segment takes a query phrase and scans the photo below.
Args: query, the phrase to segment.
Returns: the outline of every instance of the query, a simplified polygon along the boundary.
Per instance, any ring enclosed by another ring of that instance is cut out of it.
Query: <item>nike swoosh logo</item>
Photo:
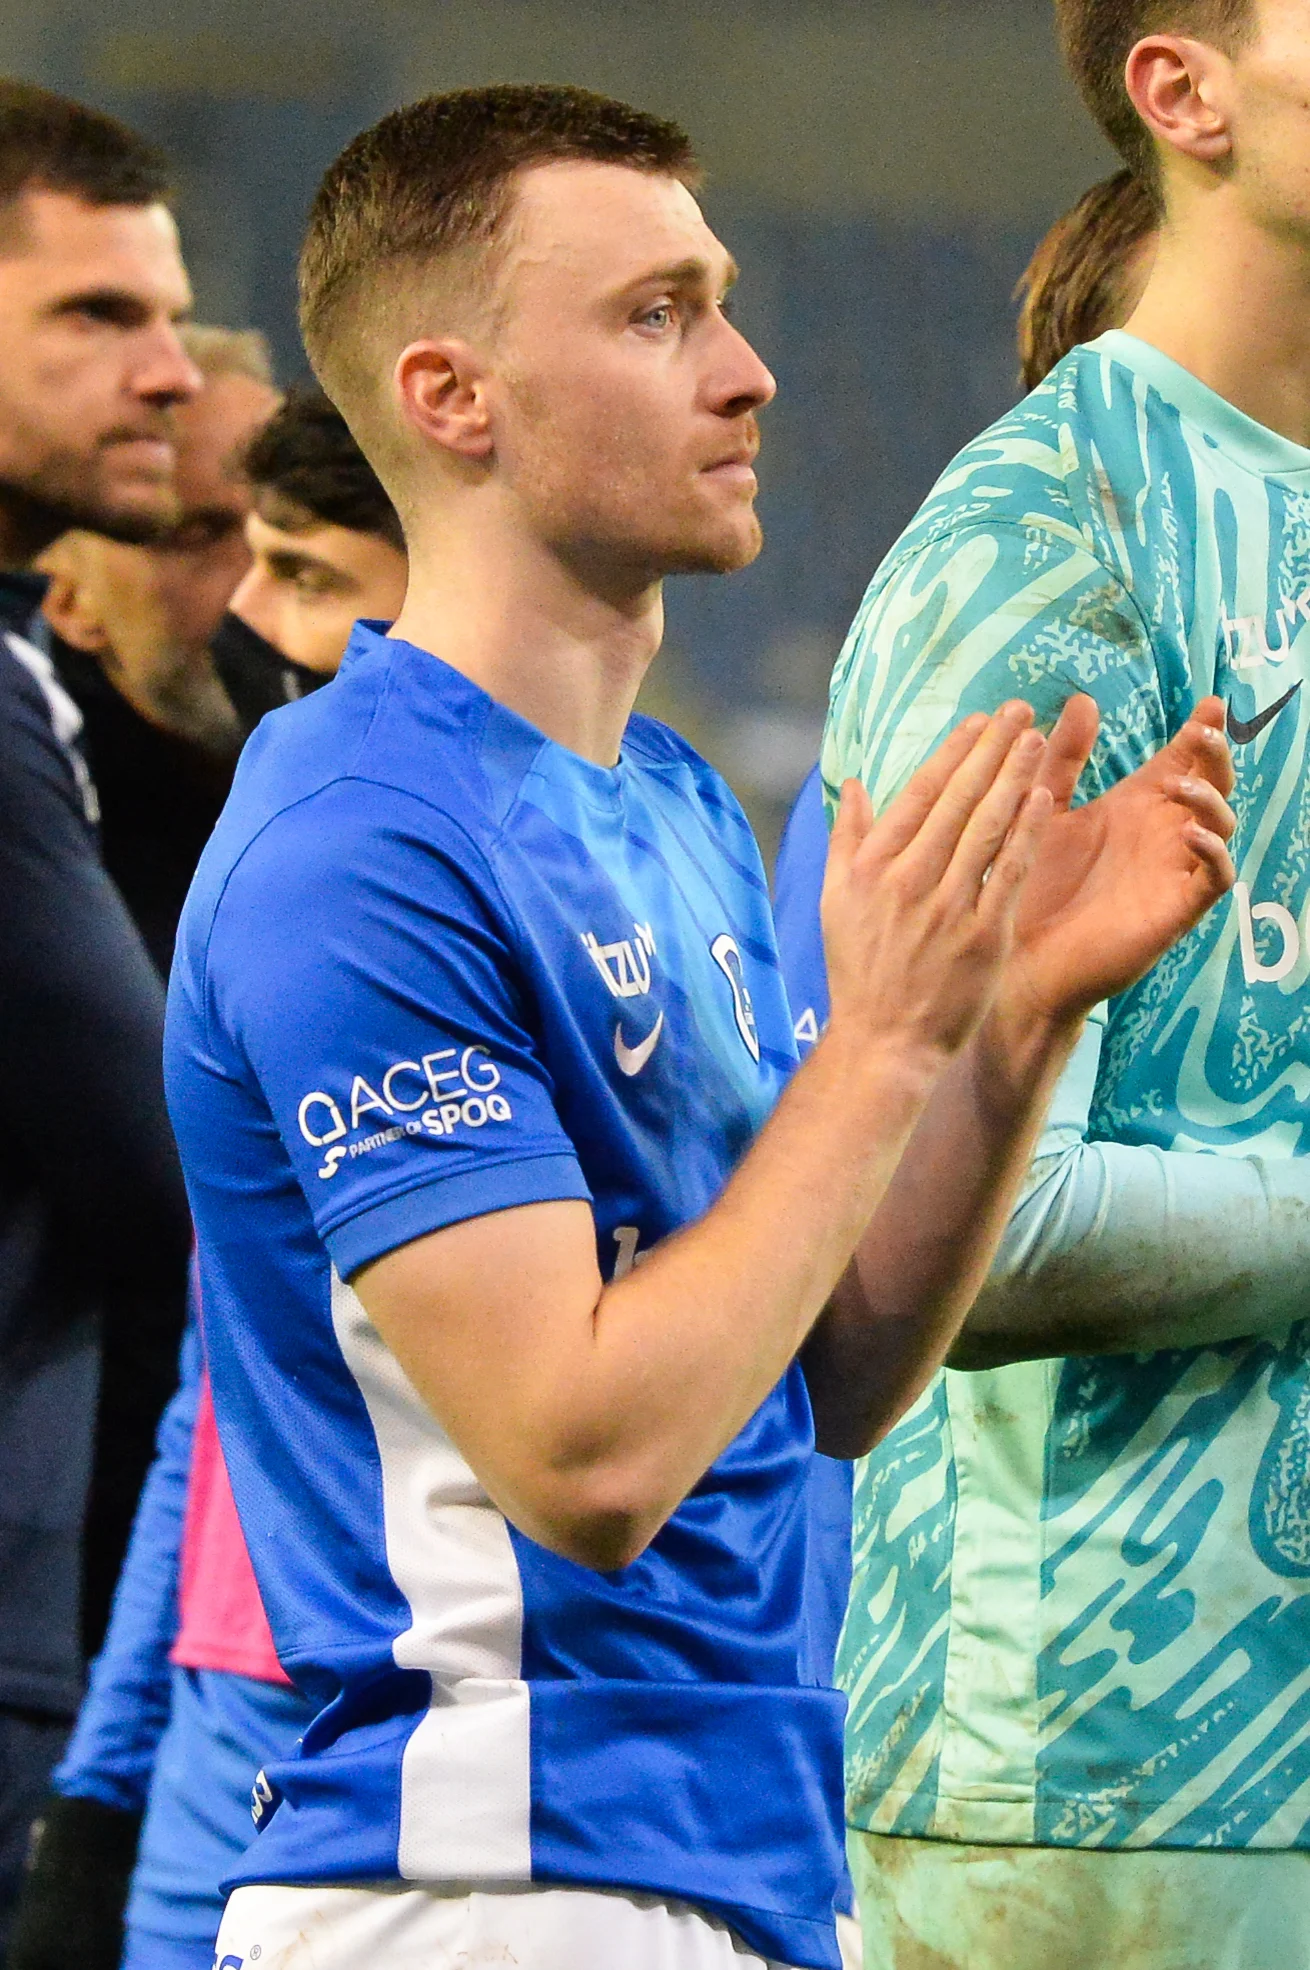
[[[621,1025],[615,1028],[614,1049],[616,1061],[621,1072],[628,1077],[634,1077],[639,1074],[651,1058],[660,1039],[664,1023],[664,1013],[660,1012],[654,1027],[644,1040],[634,1047],[630,1047],[625,1043]]]
[[[1301,681],[1297,681],[1278,701],[1250,721],[1244,721],[1236,718],[1230,701],[1227,711],[1227,733],[1233,743],[1240,746],[1252,743],[1259,735],[1293,700],[1301,690]]]

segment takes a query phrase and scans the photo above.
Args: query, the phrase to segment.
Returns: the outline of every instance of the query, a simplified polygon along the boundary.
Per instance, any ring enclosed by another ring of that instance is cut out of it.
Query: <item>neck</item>
[[[1190,186],[1169,209],[1155,262],[1140,304],[1124,325],[1127,331],[1156,346],[1247,416],[1298,444],[1310,447],[1310,245],[1289,234],[1276,235],[1253,224],[1231,181],[1203,189]]]
[[[435,654],[560,745],[600,765],[614,766],[637,693],[663,636],[662,584],[647,573],[624,578],[571,563],[537,540],[516,538],[482,514],[463,524],[447,512],[431,530],[412,529],[407,600],[391,633]]]
[[[0,483],[0,569],[15,573],[29,573],[38,555],[65,531],[70,523],[65,516],[18,490]]]

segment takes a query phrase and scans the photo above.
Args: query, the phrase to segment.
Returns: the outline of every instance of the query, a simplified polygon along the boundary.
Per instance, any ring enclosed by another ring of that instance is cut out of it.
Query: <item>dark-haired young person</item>
[[[105,1644],[54,1785],[20,1906],[6,1970],[210,1970],[223,1903],[220,1882],[251,1839],[251,1786],[262,1763],[289,1755],[317,1709],[292,1688],[278,1663],[236,1516],[217,1438],[199,1334],[192,1330],[183,1347],[181,1385],[163,1420]],[[335,407],[315,389],[296,387],[246,450],[242,461],[254,510],[247,518],[252,561],[224,625],[222,666],[247,731],[266,713],[326,681],[339,665],[356,616],[389,619],[399,611],[405,592],[405,553],[394,510]]]
[[[0,1945],[2,1949],[31,1820],[82,1690],[82,1646],[98,1644],[159,1412],[172,1386],[184,1307],[189,1218],[161,1088],[162,988],[97,852],[94,789],[76,744],[81,716],[54,676],[37,615],[43,584],[29,572],[35,555],[74,523],[135,537],[171,517],[175,503],[169,410],[200,387],[176,329],[190,302],[160,154],[118,123],[40,90],[0,81],[0,903],[0,1703]],[[101,1431],[93,1453],[98,1377]]]
[[[1024,692],[1045,726],[1075,692],[1092,692],[1103,721],[1082,794],[1115,788],[1213,692],[1224,698],[1237,775],[1234,895],[1142,981],[1098,1011],[1059,1091],[1019,1209],[947,1372],[856,1477],[856,1575],[840,1670],[851,1695],[847,1814],[871,1960],[1017,1970],[1149,1960],[1155,1970],[1273,1970],[1310,1954],[1310,1738],[1304,1726],[1309,1639],[1310,1161],[1304,1157],[1310,1038],[1306,1020],[1310,562],[1310,9],[1294,0],[1223,6],[1192,0],[1060,0],[1063,41],[1088,101],[1161,205],[1159,240],[1146,290],[1125,326],[1070,354],[1035,393],[958,458],[875,578],[838,667],[823,761],[829,786],[858,771],[881,804],[958,719]]]
[[[842,1701],[815,1674],[805,1616],[806,1477],[815,1437],[863,1449],[922,1387],[970,1302],[1084,1010],[1163,951],[1227,885],[1225,756],[1211,706],[1160,762],[1088,815],[1055,814],[1095,736],[1086,699],[1043,744],[1020,704],[963,728],[879,823],[854,787],[834,835],[826,899],[833,1009],[827,1033],[797,1071],[759,855],[729,790],[671,731],[629,712],[661,634],[664,574],[740,568],[759,550],[752,463],[773,380],[724,313],[734,267],[695,203],[696,165],[680,130],[616,103],[562,88],[504,87],[435,98],[391,115],[351,144],[320,187],[301,263],[302,323],[311,359],[399,510],[409,550],[409,591],[392,634],[361,624],[334,684],[263,722],[186,905],[171,988],[165,1072],[197,1222],[204,1333],[226,1463],[283,1666],[322,1707],[295,1758],[268,1767],[257,1788],[262,1828],[223,1917],[218,1964],[439,1966],[501,1957],[533,1970],[690,1969],[780,1961],[835,1970]],[[1064,894],[1060,937],[1045,934],[1040,901]],[[1038,914],[1012,943],[1021,894]]]
[[[254,507],[245,524],[251,562],[211,645],[220,676],[247,735],[268,711],[307,694],[335,675],[357,618],[394,620],[403,605],[407,572],[404,540],[394,508],[332,402],[318,389],[296,386],[247,451],[245,465]]]

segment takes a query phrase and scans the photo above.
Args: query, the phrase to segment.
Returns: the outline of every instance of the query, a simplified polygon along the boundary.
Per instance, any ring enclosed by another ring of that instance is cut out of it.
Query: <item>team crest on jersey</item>
[[[740,1036],[756,1064],[760,1061],[761,1053],[758,1029],[750,993],[746,984],[742,957],[736,941],[726,932],[716,937],[710,947],[712,956],[727,980],[732,993],[735,1021]]]
[[[651,924],[633,924],[634,938],[602,944],[592,932],[582,933],[580,941],[614,997],[624,999],[644,996],[650,992],[652,978],[651,960],[656,954],[656,945]]]

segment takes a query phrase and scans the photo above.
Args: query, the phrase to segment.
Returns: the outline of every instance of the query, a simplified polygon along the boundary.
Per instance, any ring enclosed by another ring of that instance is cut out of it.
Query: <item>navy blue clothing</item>
[[[764,1956],[825,1970],[838,1963],[833,1909],[841,1871],[841,1698],[815,1678],[805,1584],[813,1417],[797,1363],[632,1567],[602,1576],[545,1551],[504,1518],[376,1333],[349,1281],[372,1260],[435,1229],[538,1200],[590,1201],[602,1274],[609,1278],[711,1207],[796,1064],[766,885],[749,825],[719,776],[663,726],[635,717],[612,770],[567,753],[431,654],[360,625],[333,684],[267,717],[250,743],[183,915],[170,993],[166,1075],[196,1217],[205,1341],[225,1459],[275,1641],[287,1671],[323,1705],[298,1757],[268,1768],[266,1829],[233,1881],[527,1881],[638,1889],[710,1908]]]
[[[75,749],[76,712],[55,684],[33,620],[43,583],[0,576],[0,1206],[0,1705],[71,1718],[82,1690],[79,1606],[92,1642],[100,1638],[161,1408],[170,1388],[184,1315],[189,1226],[180,1173],[162,1098],[162,991],[138,936],[99,861],[89,782]],[[111,1440],[92,1458],[102,1336],[104,1366],[102,1400],[116,1418]],[[80,1581],[81,1543],[90,1490],[85,1584]]]

